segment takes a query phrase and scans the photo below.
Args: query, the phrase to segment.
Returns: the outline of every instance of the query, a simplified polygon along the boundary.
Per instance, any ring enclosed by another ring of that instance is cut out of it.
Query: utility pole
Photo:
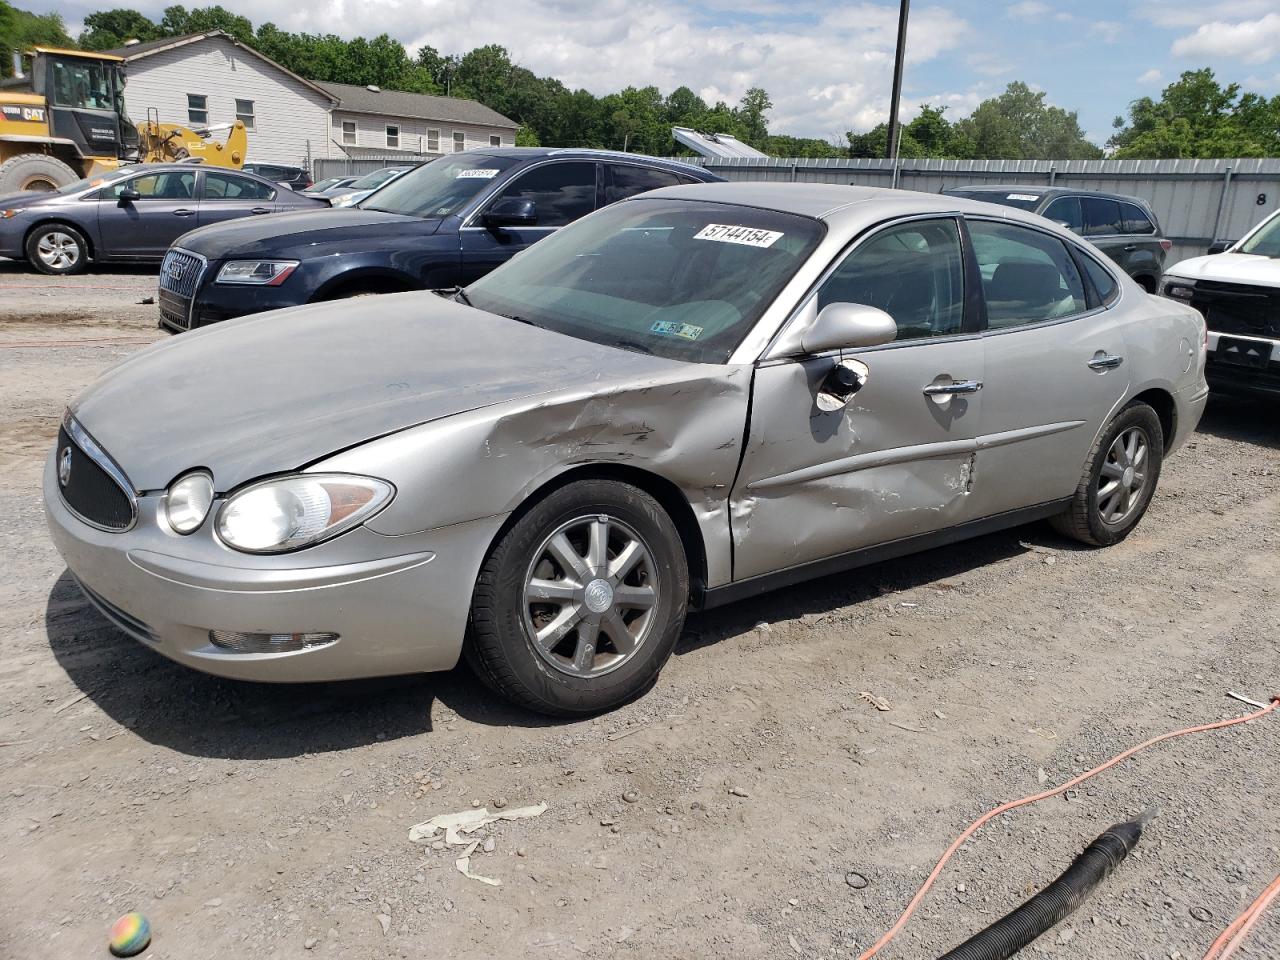
[[[905,56],[907,27],[910,0],[900,0],[900,11],[890,113],[886,154],[886,158],[893,160],[897,158],[899,149],[899,108]]]

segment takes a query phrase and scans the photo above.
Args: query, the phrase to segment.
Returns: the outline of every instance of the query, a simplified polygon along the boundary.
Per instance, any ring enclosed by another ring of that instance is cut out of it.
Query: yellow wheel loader
[[[177,124],[160,122],[155,110],[148,110],[148,120],[135,126],[126,113],[124,97],[125,75],[123,58],[101,53],[38,47],[25,58],[14,54],[14,77],[0,81],[0,195],[27,190],[49,191],[125,164],[186,161],[236,169],[244,164],[247,140],[243,123],[239,121],[214,129],[198,130]],[[216,130],[226,133],[224,141],[213,138]]]

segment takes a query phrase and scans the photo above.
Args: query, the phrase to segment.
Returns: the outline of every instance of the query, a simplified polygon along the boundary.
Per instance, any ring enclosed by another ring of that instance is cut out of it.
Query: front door
[[[196,167],[147,173],[117,181],[102,190],[98,204],[99,233],[101,238],[100,255],[113,259],[161,258],[177,237],[197,227],[199,203],[195,196]],[[135,190],[139,196],[134,199],[123,199],[120,194]]]
[[[857,245],[823,282],[796,320],[803,323],[829,302],[864,303],[887,311],[898,324],[898,339],[884,346],[832,355],[764,361],[755,373],[748,444],[732,498],[735,580],[802,565],[870,546],[928,533],[973,519],[974,460],[983,401],[983,351],[972,310],[966,310],[964,259],[957,221],[944,218],[914,220],[886,227]],[[841,359],[865,364],[866,382],[841,410],[823,411],[817,397],[826,378]]]
[[[1129,379],[1124,340],[1109,311],[1096,304],[1063,240],[1051,234],[1023,225],[969,218],[968,227],[982,282],[986,307],[985,358],[986,381],[983,391],[983,434],[976,466],[975,499],[983,514],[995,514],[1069,497],[1076,490],[1085,460],[1098,432],[1127,393]]]
[[[493,197],[460,231],[461,265],[458,284],[464,286],[485,275],[524,249],[563,226],[593,211],[596,206],[598,164],[593,161],[552,161],[519,174]],[[483,222],[483,211],[500,200],[509,198],[530,199],[536,204],[537,220],[533,225],[486,227]]]

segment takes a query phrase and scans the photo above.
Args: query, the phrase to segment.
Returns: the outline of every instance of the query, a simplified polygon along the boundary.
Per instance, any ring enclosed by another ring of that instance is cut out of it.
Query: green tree
[[[999,96],[982,102],[969,117],[956,123],[957,133],[972,142],[974,158],[981,159],[1100,159],[1103,151],[1085,137],[1076,113],[1045,103],[1045,93],[1034,91],[1025,83],[1015,80]]]
[[[763,88],[753,87],[748,90],[741,100],[737,112],[737,116],[741,129],[743,139],[749,144],[758,148],[764,145],[768,137],[766,114],[774,106],[768,94]]]
[[[39,15],[15,8],[4,0],[0,0],[0,53],[4,54],[0,59],[0,77],[12,76],[12,58],[9,54],[14,51],[21,52],[38,45],[62,47],[75,46],[67,34],[61,17],[56,14]]]
[[[127,40],[134,39],[146,42],[163,36],[160,26],[138,11],[125,7],[88,14],[84,20],[84,28],[77,41],[80,47],[91,50],[103,50],[121,47]]]
[[[537,132],[527,125],[522,125],[517,131],[515,138],[515,145],[519,147],[536,147],[542,145],[538,137]]]
[[[234,14],[219,5],[198,8],[188,11],[183,5],[175,5],[164,9],[160,28],[163,36],[178,36],[215,30],[222,30],[241,42],[248,44],[254,40],[254,31],[251,21],[246,17]]]

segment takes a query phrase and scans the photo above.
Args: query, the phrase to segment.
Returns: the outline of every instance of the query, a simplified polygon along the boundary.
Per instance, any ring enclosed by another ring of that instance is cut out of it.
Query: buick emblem
[[[61,451],[58,458],[58,477],[60,485],[65,488],[68,484],[71,476],[72,464],[72,452],[70,446],[66,446]]]

